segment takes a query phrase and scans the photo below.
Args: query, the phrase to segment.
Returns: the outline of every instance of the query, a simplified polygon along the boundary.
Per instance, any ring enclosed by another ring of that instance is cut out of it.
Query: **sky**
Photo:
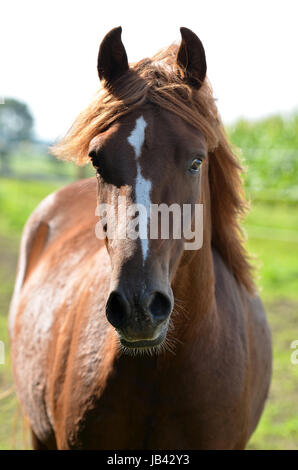
[[[122,39],[126,49],[129,61],[133,62],[152,55],[161,48],[180,41],[180,26],[188,27],[198,35],[204,44],[207,60],[208,76],[213,87],[218,107],[224,123],[229,124],[241,117],[255,119],[279,112],[287,114],[298,108],[298,0],[178,0],[138,0],[83,0],[1,0],[0,9],[0,104],[3,96],[15,97],[28,103],[35,118],[35,131],[38,138],[49,140],[57,139],[65,133],[79,112],[87,105],[98,88],[97,59],[99,45],[105,34],[114,27],[121,25],[123,29]]]

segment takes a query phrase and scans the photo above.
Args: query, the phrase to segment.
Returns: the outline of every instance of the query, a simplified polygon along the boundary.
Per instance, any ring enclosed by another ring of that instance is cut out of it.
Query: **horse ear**
[[[184,71],[185,75],[185,79],[190,85],[196,89],[199,89],[203,82],[205,78],[207,69],[205,53],[202,43],[198,37],[189,29],[181,26],[180,30],[182,38],[181,44],[177,56],[177,63]]]
[[[97,69],[100,80],[105,79],[108,84],[121,77],[129,68],[127,56],[124,46],[121,40],[122,27],[116,27],[109,32],[104,38],[101,44],[99,49]]]

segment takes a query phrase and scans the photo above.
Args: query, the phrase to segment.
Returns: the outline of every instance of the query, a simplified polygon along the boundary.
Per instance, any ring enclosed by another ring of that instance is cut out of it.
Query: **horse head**
[[[110,256],[112,269],[110,291],[106,306],[107,318],[118,332],[122,345],[128,348],[149,348],[161,344],[165,339],[174,302],[171,283],[183,256],[185,243],[183,228],[185,229],[186,217],[181,209],[189,210],[188,225],[192,224],[200,193],[200,183],[207,157],[207,147],[204,135],[171,111],[158,106],[144,93],[143,102],[122,116],[93,138],[89,145],[88,154],[97,173],[99,210],[107,211],[101,222],[105,234],[106,246]],[[137,82],[137,90],[145,86],[142,78],[129,68],[126,52],[121,39],[121,27],[107,34],[100,47],[98,59],[98,71],[100,79],[114,98],[120,100],[124,89]],[[181,27],[182,40],[175,62],[171,65],[159,63],[153,73],[158,81],[158,74],[167,73],[182,74],[186,92],[198,91],[205,78],[206,66],[204,50],[201,42],[193,32]],[[139,237],[134,236],[137,225]],[[119,235],[120,228],[126,232]],[[163,229],[166,233],[160,236]]]

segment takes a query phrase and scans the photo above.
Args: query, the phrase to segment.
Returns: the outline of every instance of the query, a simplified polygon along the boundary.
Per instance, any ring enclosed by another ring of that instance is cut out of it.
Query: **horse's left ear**
[[[122,28],[120,26],[111,30],[104,38],[101,44],[99,49],[97,69],[100,80],[105,79],[108,84],[110,84],[115,80],[121,77],[125,72],[129,70],[128,61],[126,51],[122,42],[121,39]]]
[[[177,56],[177,63],[183,70],[185,74],[185,79],[190,85],[196,89],[199,89],[203,82],[206,76],[207,67],[206,62],[205,52],[202,43],[198,37],[189,29],[181,26],[180,30],[182,38],[181,44]]]

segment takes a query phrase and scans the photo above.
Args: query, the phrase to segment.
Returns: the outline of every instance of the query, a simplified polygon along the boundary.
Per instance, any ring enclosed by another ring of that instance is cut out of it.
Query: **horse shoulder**
[[[13,328],[18,307],[21,290],[41,255],[42,252],[47,242],[49,231],[49,224],[47,218],[45,217],[55,198],[55,192],[45,198],[30,216],[24,228],[21,240],[16,279],[13,295],[10,306],[9,324],[11,336],[13,332]]]
[[[10,334],[12,335],[19,304],[22,288],[42,259],[48,245],[58,240],[61,235],[77,226],[84,225],[84,221],[89,220],[94,216],[95,207],[96,181],[93,179],[84,180],[68,185],[57,191],[47,196],[36,208],[29,218],[24,228],[21,240],[16,279],[14,290],[10,306],[9,321]]]

